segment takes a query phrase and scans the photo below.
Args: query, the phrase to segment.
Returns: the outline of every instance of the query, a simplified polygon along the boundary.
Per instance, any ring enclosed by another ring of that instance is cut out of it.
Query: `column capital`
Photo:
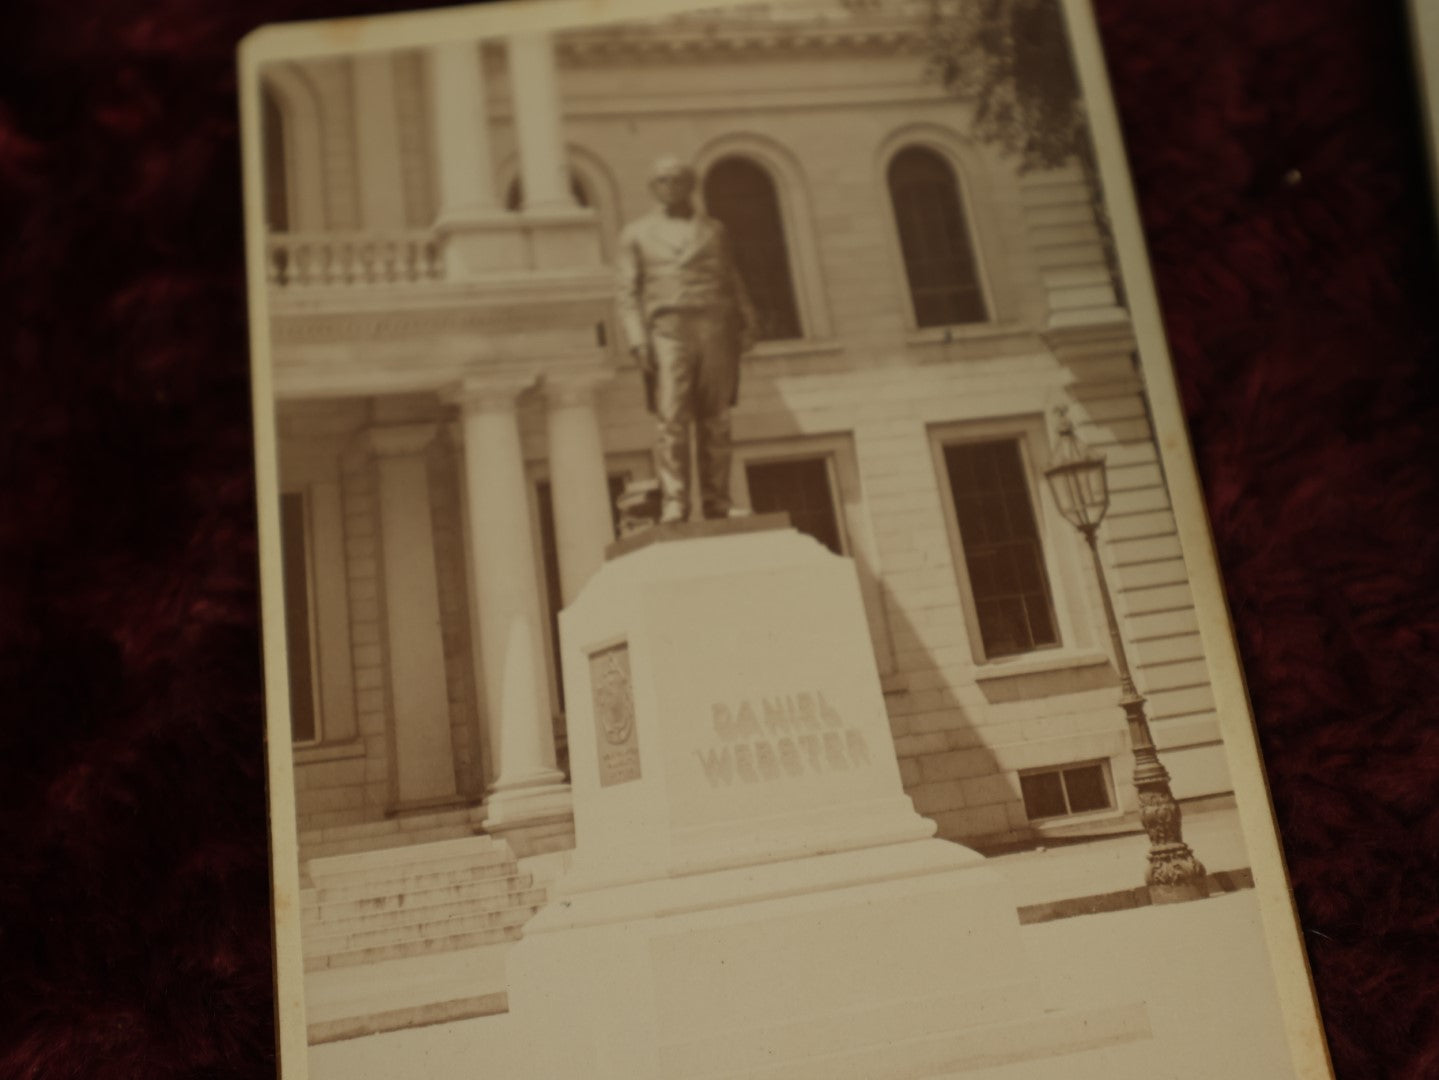
[[[463,414],[515,411],[520,395],[539,384],[540,376],[535,371],[504,373],[462,379],[453,384],[442,393],[442,400],[459,406]]]
[[[537,28],[536,29],[518,30],[505,35],[506,41],[512,43],[518,41],[524,46],[533,47],[548,47],[553,40],[553,32],[547,29]]]
[[[394,457],[416,455],[426,450],[433,441],[438,431],[438,424],[432,422],[368,428],[365,434],[366,445],[373,454],[380,457]]]
[[[541,380],[541,389],[549,408],[588,405],[593,404],[598,390],[613,380],[615,372],[608,367],[571,370],[553,370],[545,372]]]

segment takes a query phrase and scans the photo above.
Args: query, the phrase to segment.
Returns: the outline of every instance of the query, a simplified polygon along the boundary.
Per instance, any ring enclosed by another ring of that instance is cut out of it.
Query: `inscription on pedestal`
[[[872,763],[863,731],[847,725],[839,712],[830,704],[823,693],[802,693],[735,702],[717,702],[712,706],[711,727],[719,742],[695,751],[703,774],[713,788],[739,783],[763,783],[866,768]]]
[[[627,643],[622,642],[590,654],[589,659],[596,729],[599,786],[607,787],[640,779],[641,774],[635,718],[634,700]]]

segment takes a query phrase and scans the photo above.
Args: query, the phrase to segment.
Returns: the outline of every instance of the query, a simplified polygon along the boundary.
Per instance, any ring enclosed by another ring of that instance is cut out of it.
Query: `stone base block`
[[[493,790],[485,801],[481,826],[486,832],[496,835],[532,826],[543,826],[573,819],[573,799],[569,785],[562,782],[550,782],[532,786]]]
[[[797,1080],[811,1077],[898,1080],[1054,1055],[1146,1034],[1143,1008],[1048,1015],[1023,946],[1015,904],[1000,876],[973,850],[940,840],[904,794],[854,565],[783,524],[756,519],[655,529],[621,545],[560,618],[578,845],[569,868],[508,958],[510,1020],[531,1061],[525,1080]]]
[[[533,1076],[634,1080],[844,1077],[866,1080],[930,1076],[964,1067],[1057,1054],[1148,1035],[1142,1007],[1112,1014],[1046,1016],[1019,938],[1019,922],[1000,877],[969,850],[936,839],[830,854],[565,895],[536,916],[508,960],[512,1018],[535,1026],[523,1033],[536,1058]]]
[[[530,212],[524,218],[530,233],[533,268],[540,271],[553,270],[567,271],[577,267],[596,267],[604,265],[595,211],[582,209],[551,211],[547,213]]]
[[[437,231],[442,239],[442,249],[448,280],[461,281],[501,273],[528,270],[529,253],[525,235],[515,225],[512,215],[491,213],[469,215],[443,220],[437,224]]]
[[[507,843],[517,859],[529,859],[534,857],[572,851],[575,846],[575,829],[572,815],[567,814],[550,820],[510,825],[497,825],[489,829],[489,834]]]

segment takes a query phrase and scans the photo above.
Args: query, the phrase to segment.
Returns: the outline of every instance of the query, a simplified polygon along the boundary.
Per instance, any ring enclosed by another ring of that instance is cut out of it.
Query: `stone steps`
[[[473,948],[517,940],[524,925],[545,902],[545,889],[535,887],[532,875],[519,873],[509,846],[486,835],[465,835],[412,844],[391,847],[339,853],[311,860],[306,867],[313,886],[301,890],[302,934],[307,972]],[[340,837],[333,842],[372,841],[378,831],[358,837]]]
[[[408,876],[388,876],[371,881],[358,876],[347,877],[341,884],[316,884],[312,890],[314,903],[322,906],[339,901],[350,901],[364,898],[404,893],[413,897],[416,893],[437,891],[459,885],[472,884],[478,881],[512,876],[517,872],[513,858],[496,858],[471,865],[450,864],[438,869],[419,870]]]
[[[307,931],[319,934],[350,933],[388,928],[413,927],[442,922],[446,920],[499,912],[517,908],[537,907],[543,904],[546,896],[545,889],[525,888],[512,888],[489,896],[451,901],[433,901],[428,898],[412,904],[381,910],[349,910],[342,914],[317,916],[302,923]]]
[[[355,1016],[308,1023],[308,1041],[311,1046],[389,1032],[448,1023],[485,1016],[507,1013],[507,995],[502,991],[413,1005]]]
[[[309,972],[445,952],[516,941],[521,938],[523,924],[533,913],[527,912],[514,924],[433,939],[418,939],[396,944],[349,949],[321,954],[306,954],[305,970]]]
[[[491,945],[381,961],[361,967],[346,966],[310,971],[305,976],[306,1017],[312,1043],[507,1012],[506,957],[514,943],[506,940]]]
[[[483,887],[481,882],[500,881],[516,875],[514,865],[501,865],[491,868],[489,875],[472,871],[454,870],[436,874],[417,875],[412,883],[381,882],[367,890],[363,884],[354,884],[341,890],[302,890],[302,908],[308,906],[320,914],[320,921],[324,922],[329,911],[343,917],[357,910],[350,906],[368,901],[378,910],[400,910],[407,907],[444,902],[445,898],[462,899],[465,893],[453,894],[456,889],[479,894],[469,898],[480,902],[499,891],[509,891],[505,885]],[[403,893],[403,902],[392,898]]]
[[[513,926],[522,926],[539,908],[538,902],[486,911],[466,912],[408,923],[342,928],[312,934],[312,947],[321,952],[340,952],[392,945],[402,945],[413,940],[437,940]]]
[[[507,846],[497,844],[488,837],[472,836],[313,859],[307,865],[309,876],[318,890],[330,890],[385,883],[409,886],[416,874],[434,875],[482,867],[489,868],[515,863],[514,856]]]
[[[464,904],[480,905],[527,891],[533,887],[533,876],[529,874],[513,874],[504,876],[494,876],[426,889],[419,895],[403,889],[382,893],[370,893],[345,899],[320,900],[313,889],[302,892],[302,925],[306,927],[322,922],[329,925],[339,925],[352,918],[366,917],[382,913],[411,912],[427,908]]]

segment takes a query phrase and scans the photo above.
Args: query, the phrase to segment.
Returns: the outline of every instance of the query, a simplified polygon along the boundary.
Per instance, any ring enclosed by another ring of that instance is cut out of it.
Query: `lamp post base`
[[[1181,811],[1169,788],[1166,775],[1164,783],[1139,790],[1140,817],[1151,843],[1146,881],[1153,903],[1168,903],[1207,898],[1208,892],[1206,870],[1181,837]]]
[[[1193,883],[1182,885],[1151,885],[1148,889],[1150,904],[1155,905],[1178,903],[1206,899],[1210,896],[1206,882],[1202,879]]]

